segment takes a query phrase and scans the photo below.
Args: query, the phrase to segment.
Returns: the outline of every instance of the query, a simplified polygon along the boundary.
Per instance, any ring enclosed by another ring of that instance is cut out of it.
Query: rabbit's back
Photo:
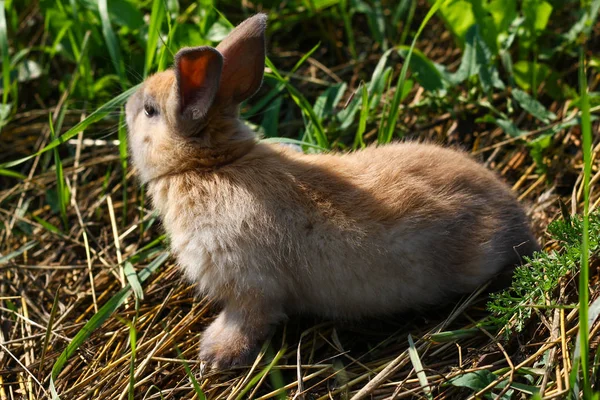
[[[172,245],[189,277],[216,298],[254,291],[275,301],[284,301],[289,309],[340,317],[355,317],[376,312],[387,313],[436,302],[453,293],[470,291],[506,266],[518,262],[519,245],[525,242],[526,255],[536,246],[523,213],[510,192],[493,174],[461,153],[431,145],[406,143],[367,149],[345,155],[306,155],[278,146],[259,144],[248,154],[234,163],[210,173],[191,172],[171,179],[166,188],[151,190],[157,203],[165,203],[164,221],[172,237]]]

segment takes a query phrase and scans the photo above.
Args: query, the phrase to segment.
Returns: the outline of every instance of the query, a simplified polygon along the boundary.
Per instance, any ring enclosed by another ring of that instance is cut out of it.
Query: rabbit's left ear
[[[258,14],[245,20],[239,25],[217,46],[217,50],[222,54],[224,61],[219,90],[216,96],[219,102],[238,104],[252,96],[261,86],[264,72],[265,58],[265,33],[267,17],[265,14]]]
[[[203,47],[185,48],[180,50],[175,57],[176,88],[178,100],[178,111],[181,118],[189,120],[196,120],[204,117],[212,105],[218,91],[223,65],[223,59],[220,53],[212,47],[202,46]]]

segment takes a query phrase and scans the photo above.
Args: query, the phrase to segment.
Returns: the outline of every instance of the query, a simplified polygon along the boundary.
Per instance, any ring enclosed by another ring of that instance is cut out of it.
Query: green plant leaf
[[[339,103],[342,97],[345,92],[347,87],[346,83],[340,83],[326,89],[325,91],[318,96],[313,107],[314,111],[316,115],[321,121],[327,117],[332,115],[334,111],[335,106]]]
[[[359,116],[359,122],[357,130],[355,137],[353,148],[356,149],[359,147],[365,147],[363,136],[366,129],[366,126],[369,113],[369,100],[368,102],[369,95],[367,87],[363,84],[361,87],[361,108]]]
[[[505,119],[499,118],[500,119],[495,119],[494,121],[498,126],[504,130],[504,132],[513,137],[518,137],[523,135],[528,132],[519,129],[514,123],[510,121]]]
[[[433,62],[417,49],[414,49],[412,56],[408,61],[412,76],[425,90],[432,92],[437,92],[442,95],[445,93],[446,86],[442,75]],[[410,48],[407,46],[400,46],[398,52],[402,57],[406,59]]]
[[[158,45],[158,42],[161,31],[162,24],[165,16],[164,4],[164,0],[153,0],[149,26],[148,27],[148,37],[146,43],[146,52],[144,68],[144,77],[147,77],[152,68]]]
[[[553,9],[551,4],[543,0],[523,0],[521,7],[525,18],[525,25],[530,27],[530,29],[536,32],[543,31],[546,27]]]
[[[3,176],[19,179],[23,179],[21,180],[27,179],[27,176],[24,175],[15,171],[7,169],[1,169],[0,167],[0,175]]]
[[[107,0],[98,0],[98,7],[102,24],[102,31],[106,44],[107,48],[117,74],[120,78],[121,85],[124,90],[126,84],[124,64],[118,39],[115,34],[112,27],[108,11]]]
[[[426,395],[428,399],[433,399],[430,386],[425,372],[417,350],[411,335],[409,333],[408,337],[408,341],[409,345],[408,352],[410,360],[416,373],[421,387]]]
[[[400,105],[404,91],[406,76],[412,55],[419,37],[428,22],[438,10],[447,0],[436,0],[422,21],[414,37],[399,76],[396,88],[389,111],[386,119],[385,128],[382,128],[379,143],[389,143],[392,139],[396,128],[396,124],[400,111]]]
[[[7,26],[5,10],[6,10],[6,4],[4,0],[0,0],[0,53],[2,57],[2,76],[3,78],[2,85],[4,89],[2,96],[2,105],[6,107],[11,85],[10,82],[10,75],[11,69],[9,59],[9,50]],[[2,118],[1,120],[8,119],[6,118]]]
[[[8,263],[11,260],[21,255],[32,248],[36,246],[38,243],[37,241],[30,241],[20,248],[19,249],[0,257],[0,265]]]
[[[542,122],[547,124],[556,119],[556,115],[547,109],[538,101],[525,92],[519,89],[513,89],[511,93],[513,98],[517,101],[520,106],[530,114]]]
[[[101,106],[87,117],[87,118],[77,124],[62,135],[54,139],[43,148],[35,153],[19,159],[0,164],[0,168],[4,169],[19,165],[60,145],[71,139],[79,133],[87,128],[94,123],[102,119],[112,110],[120,106],[138,89],[140,85],[137,85],[122,93]]]
[[[498,377],[494,374],[488,370],[484,369],[461,375],[450,380],[450,384],[454,386],[461,387],[466,387],[471,389],[474,391],[479,391],[486,387],[491,383],[496,381]]]
[[[454,36],[458,38],[461,43],[464,43],[466,34],[470,27],[476,23],[475,17],[473,10],[472,1],[466,0],[447,1],[439,7],[439,13]],[[433,0],[429,0],[429,4],[433,4]]]
[[[50,389],[55,399],[59,398],[55,388],[54,381],[60,373],[68,360],[94,331],[100,327],[124,302],[130,294],[132,290],[131,286],[128,284],[103,305],[78,332],[57,359],[53,365],[50,382]],[[137,274],[139,282],[143,282],[158,268],[167,260],[169,254],[165,252],[152,261],[150,264]]]
[[[266,108],[264,112],[263,117],[261,124],[264,134],[266,138],[278,136],[279,119],[279,115],[281,107],[283,100],[281,96],[278,96],[270,103],[269,107]]]
[[[446,80],[453,86],[461,83],[472,76],[477,76],[482,87],[485,92],[489,91],[493,88],[500,89],[504,89],[505,85],[500,78],[497,68],[494,63],[494,56],[483,39],[478,25],[472,25],[466,33],[465,38],[465,45],[459,68],[455,73],[448,73],[443,70],[442,74]]]
[[[137,274],[131,262],[125,261],[123,265],[123,271],[128,282],[131,288],[137,299],[141,300],[144,298],[143,291],[142,287]]]

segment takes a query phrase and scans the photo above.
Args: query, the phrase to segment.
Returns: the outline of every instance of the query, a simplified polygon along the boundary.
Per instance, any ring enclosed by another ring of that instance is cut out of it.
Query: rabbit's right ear
[[[216,49],[206,46],[201,47],[187,48],[181,49],[175,56],[176,87],[178,102],[177,106],[180,117],[186,120],[196,120],[204,117],[212,105],[219,88],[219,84],[223,66],[223,57]]]
[[[267,18],[266,14],[257,14],[244,21],[234,29],[230,33],[216,48],[223,56],[224,62],[219,91],[217,95],[218,101],[225,103],[238,104],[252,96],[260,88],[263,78],[265,63],[265,33]]]

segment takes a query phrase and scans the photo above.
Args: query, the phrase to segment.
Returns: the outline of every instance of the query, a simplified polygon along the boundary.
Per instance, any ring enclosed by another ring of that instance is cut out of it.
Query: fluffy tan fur
[[[223,304],[223,311],[202,336],[200,357],[219,369],[246,362],[268,334],[270,327],[292,313],[312,313],[334,318],[357,318],[368,315],[392,313],[445,301],[456,293],[467,293],[538,248],[525,215],[512,193],[495,175],[460,152],[428,144],[402,143],[370,148],[355,153],[307,155],[282,146],[259,143],[255,135],[239,119],[230,104],[215,103],[201,123],[200,134],[189,135],[180,131],[175,73],[171,70],[152,76],[128,102],[127,115],[133,161],[170,236],[173,250],[189,281],[197,283],[201,292]],[[148,118],[142,110],[150,103],[159,114]]]

